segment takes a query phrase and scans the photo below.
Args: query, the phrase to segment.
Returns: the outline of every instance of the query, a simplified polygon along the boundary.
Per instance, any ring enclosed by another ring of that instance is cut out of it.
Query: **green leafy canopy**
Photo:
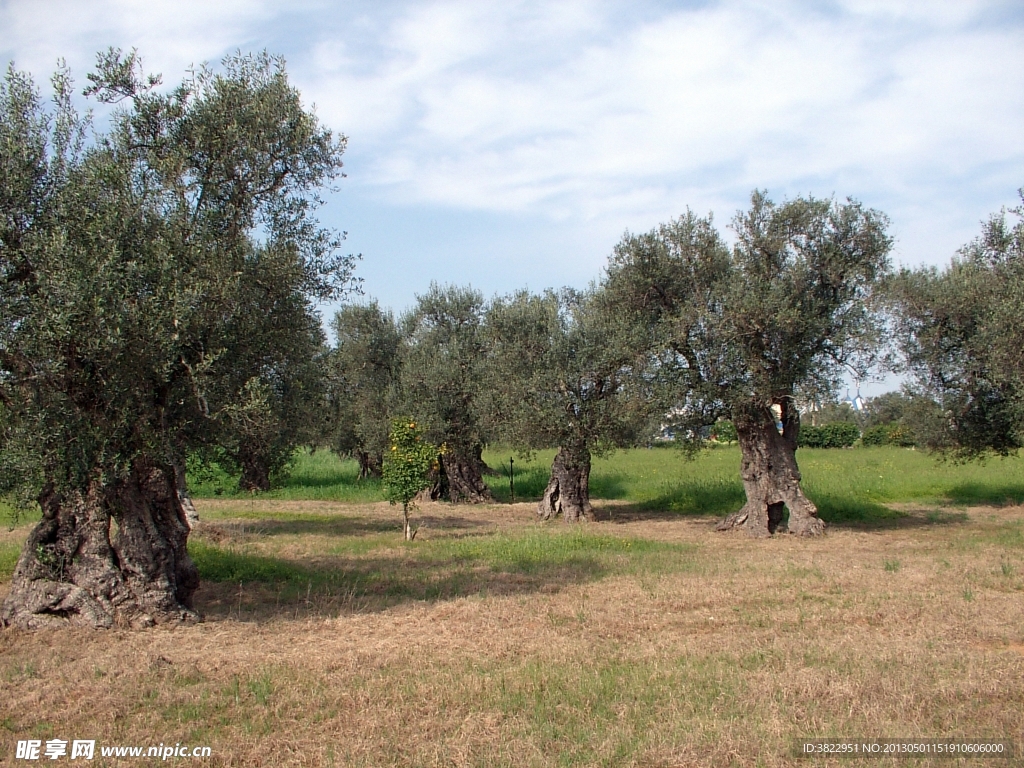
[[[392,420],[390,434],[391,443],[389,451],[385,454],[382,471],[385,496],[391,504],[401,504],[406,511],[410,508],[412,501],[419,492],[429,487],[431,470],[436,468],[436,461],[439,451],[436,447],[423,440],[423,431],[413,420],[406,418],[397,418]]]

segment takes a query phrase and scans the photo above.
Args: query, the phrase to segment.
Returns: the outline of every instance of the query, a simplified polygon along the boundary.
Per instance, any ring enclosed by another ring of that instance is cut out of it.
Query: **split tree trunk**
[[[441,466],[447,480],[448,499],[454,503],[484,503],[493,501],[493,497],[482,478],[480,463],[475,452],[467,456],[452,452],[441,455]]]
[[[799,535],[819,535],[824,532],[825,523],[817,517],[817,508],[804,494],[800,486],[801,477],[795,457],[799,428],[799,413],[789,398],[782,401],[783,433],[778,432],[772,410],[765,408],[753,409],[734,418],[741,450],[741,471],[747,502],[739,511],[730,515],[717,525],[717,531],[741,528],[757,538],[773,535],[782,523],[785,509],[789,510],[788,532]]]
[[[10,591],[0,610],[0,623],[33,629],[74,625],[108,628],[116,624],[146,627],[155,623],[197,620],[191,599],[199,584],[198,572],[187,551],[188,523],[178,496],[173,468],[137,465],[128,479],[104,485],[97,479],[85,490],[61,496],[48,489],[40,496],[43,518],[29,535],[13,575]]]
[[[538,514],[544,521],[561,513],[566,523],[573,523],[592,518],[593,510],[589,496],[589,477],[591,466],[591,455],[588,447],[570,449],[560,447],[551,467],[550,479],[538,508]]]

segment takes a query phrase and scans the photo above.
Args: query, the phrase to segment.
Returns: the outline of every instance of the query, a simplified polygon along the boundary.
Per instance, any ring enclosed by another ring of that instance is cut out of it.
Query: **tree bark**
[[[452,452],[441,455],[441,467],[447,479],[448,498],[451,502],[484,503],[494,500],[487,486],[482,479],[480,463],[475,453],[469,456],[465,456]]]
[[[270,471],[265,460],[256,452],[247,451],[242,454],[240,462],[241,466],[241,476],[239,480],[239,488],[244,491],[251,492],[261,492],[270,490]]]
[[[591,466],[591,454],[587,447],[571,449],[561,446],[553,462],[549,481],[538,507],[538,514],[544,521],[561,513],[566,523],[573,523],[592,518],[593,510],[589,496],[589,477]]]
[[[188,527],[190,531],[195,529],[199,523],[199,517],[198,512],[191,498],[187,485],[186,471],[184,462],[176,462],[173,468],[175,479],[175,485],[178,499],[184,511]]]
[[[741,471],[747,502],[739,511],[730,515],[717,525],[717,531],[741,528],[754,537],[766,537],[775,533],[782,524],[785,508],[789,510],[788,532],[799,535],[819,535],[824,532],[825,523],[817,517],[817,508],[804,494],[800,486],[801,477],[795,458],[799,428],[799,414],[789,397],[781,401],[783,432],[778,431],[773,413],[767,408],[753,408],[734,416],[741,452]]]
[[[359,465],[359,479],[367,479],[371,477],[381,478],[382,457],[362,450],[357,450],[356,455]]]
[[[59,496],[49,488],[40,496],[43,518],[29,535],[16,567],[9,593],[0,610],[0,623],[33,629],[69,625],[108,627],[115,625],[147,626],[161,622],[197,620],[191,599],[199,583],[197,570],[187,551],[188,523],[177,492],[173,468],[136,465],[128,478],[105,485],[96,479],[85,490]]]
[[[414,540],[418,529],[413,529],[411,525],[409,505],[409,503],[403,504],[404,528],[404,540],[410,542]]]

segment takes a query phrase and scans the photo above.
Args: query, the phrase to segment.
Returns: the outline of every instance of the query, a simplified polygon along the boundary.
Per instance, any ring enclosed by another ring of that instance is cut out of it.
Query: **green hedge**
[[[897,422],[890,423],[877,425],[866,430],[862,439],[862,444],[868,446],[874,446],[891,445],[903,447],[911,447],[917,444],[913,432],[904,425]]]
[[[860,437],[860,432],[856,424],[850,423],[831,423],[819,427],[811,426],[802,426],[799,435],[798,445],[802,447],[821,448],[840,448],[851,447]]]

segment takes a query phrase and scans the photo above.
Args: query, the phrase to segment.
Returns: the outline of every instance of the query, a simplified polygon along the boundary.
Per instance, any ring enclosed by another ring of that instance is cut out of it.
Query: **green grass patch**
[[[939,461],[924,452],[889,446],[843,449],[800,449],[798,456],[806,493],[819,507],[823,520],[836,523],[887,525],[901,516],[885,507],[891,503],[920,502],[953,505],[1024,503],[1024,456],[990,459],[982,463],[960,464]],[[592,498],[629,501],[641,509],[687,515],[721,515],[739,508],[745,500],[739,472],[740,453],[737,445],[709,449],[690,461],[671,447],[622,450],[594,459],[590,485]],[[327,500],[346,502],[375,502],[383,499],[379,480],[358,480],[358,464],[322,449],[314,453],[298,451],[291,472],[281,487],[259,496],[270,499]],[[539,499],[546,485],[554,450],[544,450],[527,459],[514,457],[515,497],[521,501]],[[484,452],[486,463],[500,473],[485,478],[497,501],[511,501],[508,472],[511,450],[496,448]],[[198,498],[220,497],[242,500],[250,497],[237,490],[237,479],[216,473],[193,486]]]
[[[289,500],[325,500],[358,503],[376,502],[383,500],[383,493],[379,479],[372,478],[360,480],[358,463],[351,459],[343,459],[325,448],[312,452],[307,449],[299,449],[296,454],[291,466],[279,486],[267,492],[258,495],[262,498]],[[238,477],[228,473],[218,466],[214,466],[202,477],[190,479],[190,489],[196,498],[216,498],[239,499],[250,498],[250,493],[238,490]]]
[[[189,550],[203,580],[226,583],[260,583],[282,587],[286,598],[304,592],[342,594],[355,598],[370,598],[435,600],[488,592],[530,591],[548,584],[555,586],[593,581],[612,574],[643,574],[693,570],[698,567],[697,546],[586,533],[578,530],[558,531],[542,530],[519,535],[501,534],[405,543],[392,536],[371,538],[377,546],[354,553],[342,546],[339,556],[329,556],[312,563],[264,555],[242,548],[222,547],[197,538],[190,541]]]
[[[316,575],[315,571],[296,565],[282,559],[258,555],[228,548],[224,548],[193,538],[188,543],[189,552],[199,571],[201,579],[216,582],[224,582],[305,583]]]
[[[0,543],[0,580],[7,581],[11,579],[17,563],[22,547],[20,543],[6,542]]]
[[[669,711],[683,709],[689,717],[714,710],[727,719],[741,717],[743,682],[736,669],[720,660],[685,657],[653,663],[648,661],[607,657],[598,662],[582,661],[578,664],[550,664],[530,660],[513,670],[494,671],[495,682],[487,689],[486,704],[517,725],[515,729],[543,755],[545,765],[572,766],[614,766],[634,764],[643,759],[656,723],[663,722]],[[685,690],[681,704],[678,696]]]

